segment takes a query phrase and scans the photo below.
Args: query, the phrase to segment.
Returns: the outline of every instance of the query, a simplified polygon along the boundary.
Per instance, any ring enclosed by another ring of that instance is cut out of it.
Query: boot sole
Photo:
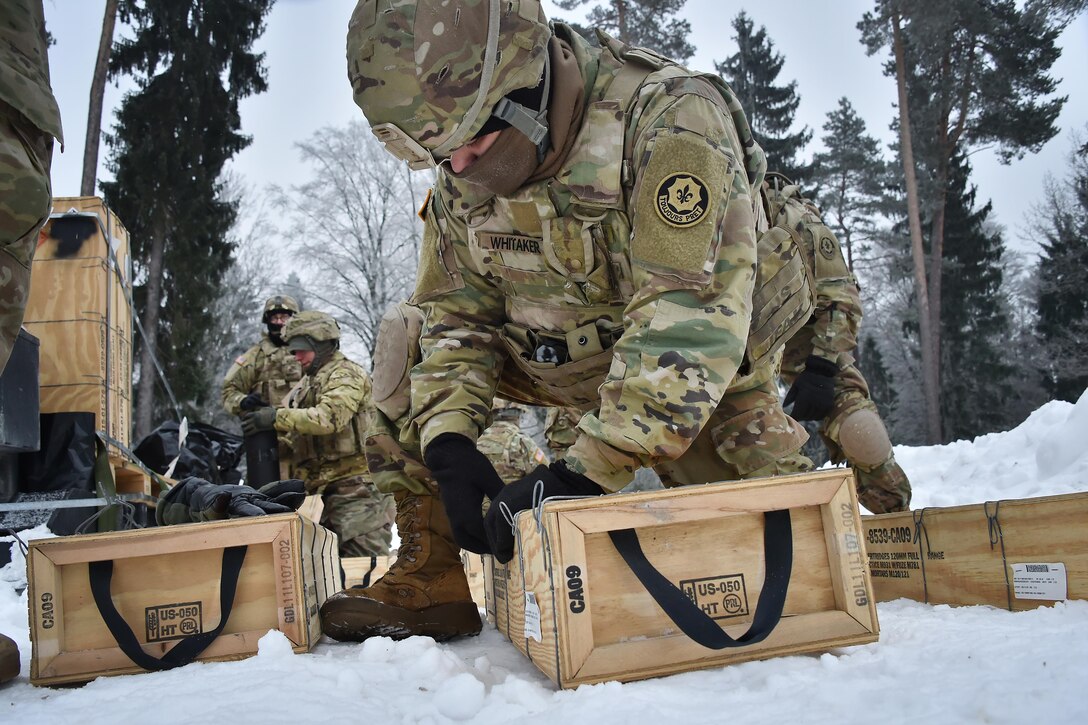
[[[475,602],[461,602],[437,605],[418,612],[386,604],[377,600],[360,597],[343,597],[327,601],[320,611],[323,633],[336,640],[358,642],[377,636],[389,637],[394,640],[401,640],[411,636],[428,636],[440,642],[463,636],[477,636],[483,627]]]

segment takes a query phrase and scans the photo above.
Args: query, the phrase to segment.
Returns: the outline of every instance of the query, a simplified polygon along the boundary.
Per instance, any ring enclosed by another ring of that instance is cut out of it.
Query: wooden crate
[[[214,631],[222,619],[221,596],[226,548],[247,547],[225,627],[197,658],[202,661],[242,659],[256,653],[258,639],[273,628],[285,633],[297,653],[309,650],[321,637],[318,609],[328,596],[339,590],[339,561],[336,535],[294,514],[277,515],[33,541],[29,543],[28,576],[32,647],[30,682],[42,686],[88,681],[99,676],[144,672],[125,652],[107,624],[91,589],[92,562],[113,562],[109,600],[132,632],[137,650],[157,658],[190,641],[186,637]]]
[[[368,586],[373,583],[387,572],[390,564],[395,557],[387,556],[378,556],[374,557],[350,557],[342,558],[341,562],[345,575],[345,588],[350,588],[356,586]]]
[[[546,501],[536,517],[530,510],[516,515],[516,556],[506,567],[486,556],[484,576],[487,618],[561,688],[611,680],[628,681],[752,660],[873,642],[878,638],[878,623],[868,575],[853,477],[847,468],[808,474],[576,500]],[[766,578],[764,547],[765,512],[789,508],[792,531],[792,567],[781,620],[764,640],[732,649],[708,649],[688,637],[664,612],[615,549],[608,532],[633,528],[650,563],[683,594],[711,617],[712,626],[736,638],[750,628]]]
[[[96,427],[124,445],[129,446],[132,407],[131,392],[131,344],[118,331],[107,328],[105,323],[91,320],[26,322],[27,329],[41,340],[40,381],[41,413],[76,412],[90,412],[96,415]],[[111,453],[118,453],[117,449],[111,446]]]
[[[485,557],[468,551],[462,551],[461,556],[466,575],[471,596],[474,602],[480,607],[486,607],[486,601],[484,580],[485,562]]]
[[[31,272],[31,287],[24,323],[41,341],[40,353],[41,413],[90,412],[96,415],[98,428],[128,447],[130,441],[132,390],[132,324],[130,299],[132,280],[128,233],[114,214],[96,197],[55,197],[54,212],[43,228]],[[91,220],[96,231],[77,245],[61,244],[55,236],[55,225],[64,225],[69,214]]]
[[[936,604],[963,605],[986,604],[1015,611],[1031,609],[1065,599],[1088,599],[1088,492],[1056,496],[998,501],[954,507],[927,508],[907,512],[863,517],[869,565],[877,601],[905,598]]]

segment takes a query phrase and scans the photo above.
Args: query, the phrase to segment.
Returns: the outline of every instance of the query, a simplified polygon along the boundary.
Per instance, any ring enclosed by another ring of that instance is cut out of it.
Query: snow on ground
[[[330,718],[371,723],[527,722],[800,723],[1088,723],[1088,601],[1073,601],[1016,614],[990,607],[949,608],[902,600],[879,604],[880,642],[819,655],[795,656],[624,684],[610,683],[557,692],[543,675],[489,625],[479,637],[441,645],[422,637],[396,643],[382,637],[359,645],[324,642],[307,655],[293,655],[284,636],[274,631],[263,637],[257,657],[230,663],[196,663],[171,671],[97,680],[77,689],[32,688],[27,679],[30,656],[24,562],[19,556],[0,572],[0,629],[20,643],[24,674],[0,689],[0,721],[16,723],[126,723],[148,720],[160,723],[304,723]],[[1016,429],[943,446],[895,449],[914,485],[914,507],[954,505],[1088,490],[1088,393],[1075,405],[1052,401]]]

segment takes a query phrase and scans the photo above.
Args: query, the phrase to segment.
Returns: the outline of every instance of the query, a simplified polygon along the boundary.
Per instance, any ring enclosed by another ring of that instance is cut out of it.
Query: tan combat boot
[[[18,647],[14,641],[5,635],[0,634],[0,683],[6,682],[15,678],[20,673],[20,659]]]
[[[397,512],[396,521],[401,542],[397,558],[385,575],[369,587],[345,590],[330,597],[320,609],[323,633],[339,641],[361,641],[374,636],[384,636],[399,640],[415,635],[432,637],[438,641],[479,634],[482,624],[477,606],[471,596],[459,549],[453,538],[449,521],[439,499],[434,496],[399,491],[395,496]]]

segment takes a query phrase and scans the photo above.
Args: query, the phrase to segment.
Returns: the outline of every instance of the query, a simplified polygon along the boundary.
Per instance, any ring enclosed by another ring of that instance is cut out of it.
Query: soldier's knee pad
[[[838,445],[851,464],[865,468],[871,468],[883,464],[892,455],[892,446],[884,424],[876,411],[868,408],[862,408],[851,412],[842,421],[840,425]]]

